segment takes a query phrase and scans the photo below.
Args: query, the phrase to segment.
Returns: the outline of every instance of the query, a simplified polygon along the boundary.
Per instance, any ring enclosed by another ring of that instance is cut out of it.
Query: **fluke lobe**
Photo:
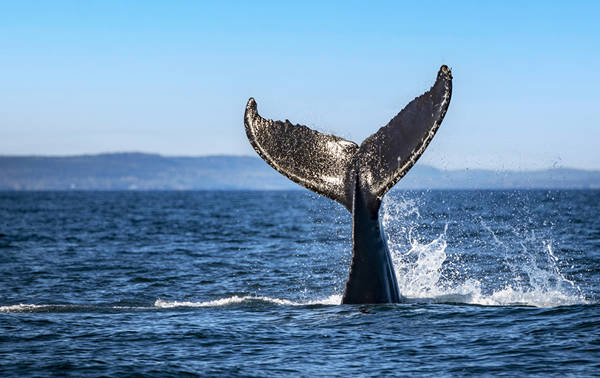
[[[248,139],[258,154],[272,167],[293,181],[315,192],[340,203],[352,213],[352,260],[342,302],[346,304],[395,303],[402,301],[391,258],[380,223],[378,213],[384,194],[396,184],[410,169],[422,154],[441,124],[450,102],[452,87],[452,76],[449,68],[443,64],[438,73],[436,81],[430,90],[413,100],[386,125],[370,136],[359,146],[355,143],[330,134],[320,133],[302,125],[295,125],[288,121],[275,121],[262,118],[258,113],[256,101],[251,97],[247,103],[244,120]]]

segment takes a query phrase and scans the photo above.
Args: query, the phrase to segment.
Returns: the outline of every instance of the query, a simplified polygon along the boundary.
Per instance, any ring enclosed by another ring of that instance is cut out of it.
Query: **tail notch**
[[[370,136],[359,146],[355,143],[333,135],[317,132],[303,125],[293,124],[288,120],[284,122],[265,119],[258,114],[256,101],[251,97],[248,101],[244,118],[247,136],[251,144],[260,156],[275,169],[293,181],[313,191],[338,202],[351,211],[355,184],[370,197],[378,205],[386,192],[392,188],[412,167],[423,153],[437,131],[447,111],[450,101],[452,89],[452,74],[447,66],[443,64],[438,72],[436,81],[429,91],[414,99],[387,124]]]

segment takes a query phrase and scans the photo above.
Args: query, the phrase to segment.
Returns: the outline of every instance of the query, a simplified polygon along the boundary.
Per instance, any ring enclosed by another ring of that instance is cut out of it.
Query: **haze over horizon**
[[[4,89],[0,94],[0,155],[64,156],[113,152],[142,152],[173,156],[235,155],[255,156],[244,132],[242,117],[247,98],[254,97],[264,118],[288,120],[359,142],[389,121],[411,99],[429,89],[441,64],[449,64],[454,76],[453,98],[443,125],[419,163],[443,169],[481,168],[499,170],[527,170],[560,167],[600,170],[600,128],[597,120],[600,55],[600,28],[596,20],[600,3],[585,0],[566,4],[555,2],[504,2],[496,4],[473,2],[412,4],[388,2],[367,5],[360,2],[332,3],[308,2],[298,6],[273,2],[210,4],[191,2],[57,2],[7,1],[0,4],[0,56],[3,62],[0,83]]]

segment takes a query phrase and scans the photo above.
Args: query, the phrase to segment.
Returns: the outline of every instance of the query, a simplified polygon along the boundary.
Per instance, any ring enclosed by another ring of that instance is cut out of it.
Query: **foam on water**
[[[575,283],[564,276],[560,271],[558,265],[559,260],[553,251],[551,242],[530,236],[526,243],[517,239],[522,237],[515,231],[509,237],[516,238],[521,248],[518,259],[512,249],[497,236],[495,232],[481,220],[481,225],[492,237],[493,243],[485,245],[491,252],[504,251],[504,263],[510,272],[503,274],[499,288],[497,282],[489,283],[480,277],[468,276],[469,269],[468,262],[460,263],[460,257],[449,263],[447,254],[448,240],[448,222],[437,237],[430,241],[423,241],[418,229],[421,219],[417,201],[413,199],[391,198],[384,200],[382,220],[392,256],[400,292],[411,301],[423,300],[447,303],[463,303],[494,306],[515,305],[542,307],[550,307],[588,303]],[[533,243],[538,245],[537,249],[531,250],[527,246]],[[454,273],[444,275],[444,271]],[[498,266],[498,272],[504,267]]]
[[[17,305],[0,306],[0,312],[5,313],[14,313],[35,312],[40,312],[47,311],[56,306],[48,305],[24,304],[15,304]]]
[[[336,294],[325,298],[299,302],[283,299],[260,296],[234,296],[215,300],[195,302],[191,301],[168,301],[161,299],[157,299],[152,306],[121,306],[94,304],[20,304],[0,306],[0,313],[53,313],[76,312],[88,312],[112,310],[150,310],[158,308],[166,309],[173,308],[198,307],[223,307],[245,303],[255,303],[259,302],[270,304],[290,306],[323,305],[340,305],[342,296]]]
[[[341,295],[331,295],[330,297],[304,302],[296,302],[284,299],[275,298],[260,296],[235,296],[209,301],[198,302],[182,301],[167,301],[160,299],[155,301],[154,306],[160,308],[194,307],[219,307],[245,303],[258,302],[269,303],[279,305],[295,306],[316,305],[337,305],[341,303]]]
[[[167,301],[160,299],[156,300],[154,304],[155,307],[164,308],[191,307],[217,307],[233,305],[248,302],[254,302],[252,301],[271,303],[281,305],[292,305],[295,303],[288,300],[275,298],[252,296],[234,296],[230,297],[209,301],[200,302],[184,301]]]
[[[0,313],[57,313],[80,312],[90,312],[112,310],[140,310],[149,309],[149,307],[137,306],[120,306],[96,304],[26,304],[22,303],[13,305],[0,306]]]

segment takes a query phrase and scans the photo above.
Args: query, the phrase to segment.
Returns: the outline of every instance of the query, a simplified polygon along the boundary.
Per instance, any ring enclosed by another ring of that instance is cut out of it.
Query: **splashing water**
[[[388,196],[384,202],[382,220],[392,257],[400,291],[409,301],[428,301],[446,303],[465,303],[483,305],[520,305],[540,307],[549,307],[588,303],[577,284],[563,275],[558,267],[559,259],[553,251],[551,242],[537,237],[534,232],[524,237],[514,229],[500,238],[482,219],[476,236],[479,249],[473,256],[468,256],[458,248],[452,257],[448,255],[448,240],[459,246],[469,243],[463,240],[452,240],[448,220],[441,222],[424,219],[419,208],[419,199]],[[482,256],[497,256],[481,265],[499,264],[490,268],[490,272],[472,272],[469,262]],[[477,220],[462,216],[463,222],[471,224]],[[426,229],[427,235],[421,236],[422,228]],[[497,255],[500,250],[502,254],[500,261]],[[437,237],[432,235],[437,227]],[[514,243],[521,249],[513,248]],[[481,237],[487,233],[489,238]]]

